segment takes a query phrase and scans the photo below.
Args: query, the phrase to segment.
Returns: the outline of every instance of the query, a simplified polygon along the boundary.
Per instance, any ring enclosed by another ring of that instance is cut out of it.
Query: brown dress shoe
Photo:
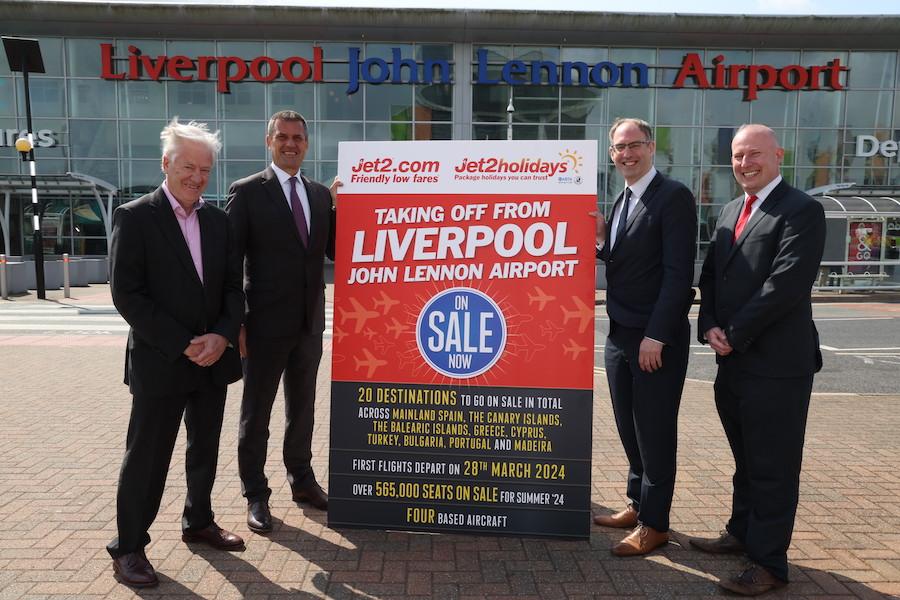
[[[613,555],[621,557],[645,555],[657,548],[667,544],[669,540],[669,536],[668,532],[660,532],[646,525],[639,524],[632,532],[611,549]]]
[[[741,554],[745,552],[745,546],[738,538],[726,531],[721,531],[719,538],[689,538],[690,545],[704,552],[716,554]]]
[[[595,515],[593,520],[596,525],[608,527],[621,528],[632,528],[636,526],[638,521],[638,513],[630,503],[623,511],[610,515]]]
[[[188,532],[183,532],[182,540],[187,543],[204,543],[221,550],[228,550],[238,548],[244,546],[244,540],[236,534],[227,531],[221,528],[217,524],[213,523],[201,530]]]
[[[120,581],[125,584],[135,588],[144,588],[157,586],[159,582],[156,574],[152,566],[144,556],[142,552],[132,552],[113,559],[113,568],[115,573]]]
[[[743,596],[757,596],[778,589],[787,585],[787,582],[773,575],[765,568],[751,562],[743,572],[729,579],[723,579],[719,581],[719,586],[727,590]]]
[[[292,490],[292,499],[298,503],[309,503],[314,507],[321,510],[327,510],[328,504],[328,496],[322,488],[317,482],[313,481],[303,486],[299,486]]]

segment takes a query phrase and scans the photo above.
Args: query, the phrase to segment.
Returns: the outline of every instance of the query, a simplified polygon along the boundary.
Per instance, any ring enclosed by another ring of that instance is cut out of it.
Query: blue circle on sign
[[[448,377],[464,379],[480,375],[492,367],[500,357],[505,346],[506,338],[505,318],[498,305],[484,293],[470,288],[453,288],[438,293],[427,302],[418,317],[416,328],[416,340],[420,353],[429,365],[438,372]]]

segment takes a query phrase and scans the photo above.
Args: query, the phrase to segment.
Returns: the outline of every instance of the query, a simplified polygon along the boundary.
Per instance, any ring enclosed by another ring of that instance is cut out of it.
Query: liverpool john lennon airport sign
[[[323,81],[324,52],[320,46],[313,47],[311,57],[294,56],[278,60],[268,56],[249,58],[226,56],[146,55],[135,45],[128,46],[126,57],[115,57],[112,44],[104,43],[100,45],[102,78],[108,80],[159,80],[164,77],[177,81],[215,81],[218,93],[229,93],[231,83],[251,80],[264,83],[279,81],[298,83]],[[702,89],[741,89],[746,101],[756,100],[760,90],[841,90],[840,73],[848,70],[837,57],[824,65],[790,65],[779,67],[763,64],[726,64],[724,55],[715,56],[707,66],[697,53],[686,53],[671,88],[681,88],[689,85]],[[615,63],[606,60],[593,64],[577,61],[566,62],[509,60],[501,64],[488,62],[488,49],[477,49],[473,83],[477,85],[504,84],[513,85],[542,84],[562,86],[628,87],[645,88],[649,86],[648,65],[640,62]],[[362,59],[360,47],[349,47],[347,58],[347,95],[357,93],[360,83],[377,84],[413,84],[452,83],[450,61],[443,59],[417,60],[403,56],[400,48],[392,48],[389,57],[371,56]]]

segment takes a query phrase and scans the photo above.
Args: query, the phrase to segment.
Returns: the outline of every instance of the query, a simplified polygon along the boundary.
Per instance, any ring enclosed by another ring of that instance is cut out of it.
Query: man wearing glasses
[[[616,201],[608,222],[598,215],[598,255],[606,264],[607,308],[610,324],[605,349],[605,365],[616,424],[629,464],[626,492],[629,502],[625,509],[615,514],[594,516],[595,524],[634,530],[611,549],[615,556],[644,555],[668,542],[669,515],[676,478],[677,418],[688,359],[690,331],[687,315],[693,296],[692,286],[697,222],[694,196],[685,186],[660,174],[653,165],[655,146],[650,125],[641,119],[619,118],[610,127],[610,157],[627,185]]]

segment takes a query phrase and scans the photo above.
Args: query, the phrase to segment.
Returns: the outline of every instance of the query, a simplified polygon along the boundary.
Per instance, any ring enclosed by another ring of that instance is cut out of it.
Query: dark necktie
[[[309,233],[306,218],[296,187],[298,181],[297,177],[293,176],[289,178],[290,188],[290,204],[296,226],[302,243],[305,248],[308,244],[308,237]]]
[[[627,222],[629,205],[632,194],[630,187],[625,187],[624,197],[620,213],[616,231],[616,235],[615,246],[619,245],[624,237],[626,224]]]
[[[736,242],[742,232],[750,217],[753,205],[758,198],[756,195],[751,195],[747,198],[742,211],[735,226],[734,233],[733,242]]]

